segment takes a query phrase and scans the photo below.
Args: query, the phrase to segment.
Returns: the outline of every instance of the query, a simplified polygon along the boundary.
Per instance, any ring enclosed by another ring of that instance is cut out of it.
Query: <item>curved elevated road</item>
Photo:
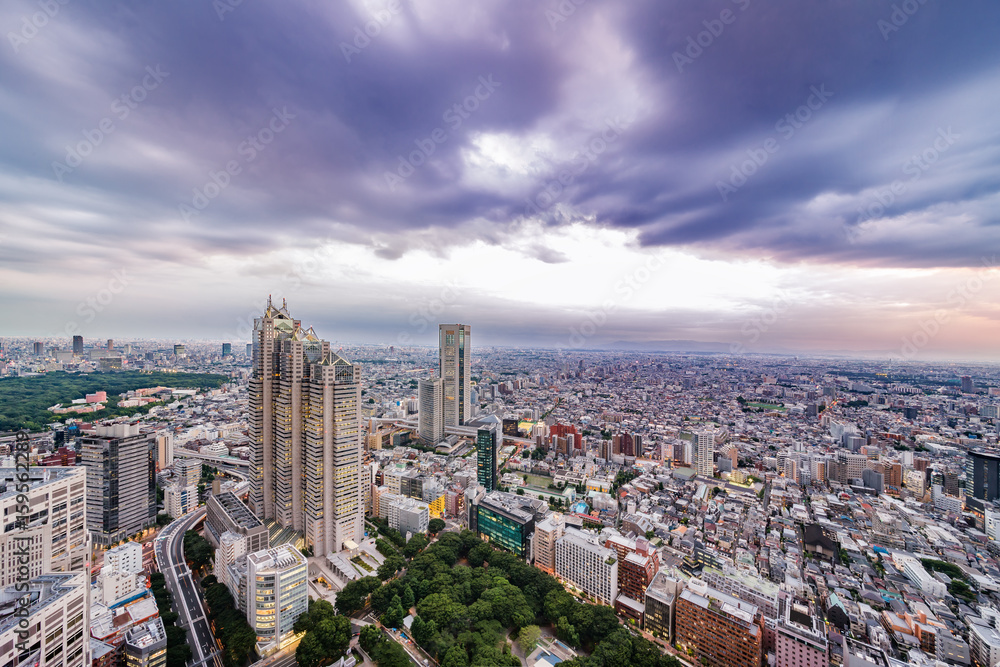
[[[183,554],[183,534],[205,518],[207,510],[203,507],[176,520],[163,529],[155,543],[155,554],[158,567],[165,577],[167,588],[173,596],[173,608],[179,614],[178,625],[187,629],[189,642],[194,657],[188,664],[193,667],[212,665],[222,667],[222,661],[216,649],[216,643],[206,616],[200,590],[194,580]]]

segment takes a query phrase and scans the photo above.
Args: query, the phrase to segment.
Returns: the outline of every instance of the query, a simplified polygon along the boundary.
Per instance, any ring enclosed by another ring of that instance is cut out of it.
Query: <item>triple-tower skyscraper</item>
[[[331,349],[329,341],[319,339],[312,328],[303,329],[299,320],[292,319],[284,302],[279,309],[269,299],[262,318],[254,318],[253,371],[249,387],[251,453],[249,505],[259,518],[302,533],[306,547],[318,556],[342,550],[346,541],[361,542],[364,535],[364,505],[360,474],[362,456],[360,410],[361,390],[360,369]]]

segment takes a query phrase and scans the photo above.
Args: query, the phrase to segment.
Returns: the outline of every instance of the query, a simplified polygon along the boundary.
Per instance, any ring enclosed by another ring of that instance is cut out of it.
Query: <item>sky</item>
[[[268,295],[287,299],[291,313],[329,340],[402,345],[435,343],[438,322],[470,323],[475,343],[567,348],[697,346],[724,352],[836,352],[911,359],[1000,359],[1000,195],[1000,6],[996,2],[713,0],[453,0],[124,2],[76,0],[6,0],[0,11],[0,336],[171,337],[245,341]]]

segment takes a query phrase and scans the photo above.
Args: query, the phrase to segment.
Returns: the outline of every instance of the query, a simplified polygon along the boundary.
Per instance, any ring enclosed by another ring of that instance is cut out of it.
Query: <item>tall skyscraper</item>
[[[701,476],[712,477],[714,474],[714,455],[715,431],[711,429],[695,433],[695,453],[696,473]]]
[[[106,349],[109,350],[113,350],[114,348],[114,343],[113,339],[107,339],[106,345]]]
[[[222,343],[222,356],[232,356],[232,343]]]
[[[154,433],[140,434],[138,424],[116,423],[96,426],[96,435],[81,438],[82,463],[87,469],[87,524],[95,543],[106,546],[118,542],[156,523],[156,441]]]
[[[255,319],[253,371],[249,387],[251,453],[250,462],[250,506],[260,518],[303,533],[306,545],[318,556],[343,550],[345,541],[361,542],[364,534],[363,491],[361,486],[360,369],[330,349],[330,343],[318,338],[312,328],[303,329],[300,322],[291,318],[285,304],[277,309],[269,299],[263,317]]]
[[[971,376],[961,376],[961,391],[964,393],[974,393],[974,384]]]
[[[33,352],[35,356],[42,356],[44,353],[44,344],[41,342],[33,342]]]
[[[444,383],[441,378],[421,379],[418,385],[418,396],[419,400],[418,435],[421,440],[428,444],[435,445],[444,439]]]
[[[470,325],[454,324],[440,324],[439,329],[439,374],[444,382],[444,398],[445,426],[456,426],[465,424],[471,417],[471,384],[470,379],[471,363],[471,329]]]
[[[489,424],[478,429],[477,436],[477,482],[489,492],[497,489],[497,471],[498,429],[497,424]]]
[[[83,339],[82,335],[74,335],[72,340],[73,350],[73,354],[78,355],[83,354]]]

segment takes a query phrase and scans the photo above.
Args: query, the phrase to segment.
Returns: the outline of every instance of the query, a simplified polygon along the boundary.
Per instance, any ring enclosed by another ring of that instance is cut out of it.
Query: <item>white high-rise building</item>
[[[39,667],[86,667],[91,664],[90,621],[90,578],[88,570],[92,542],[86,526],[87,472],[81,467],[33,467],[0,469],[0,503],[4,530],[0,532],[0,606],[8,611],[0,619],[0,665],[35,665]],[[21,600],[30,598],[30,605],[22,607]],[[24,513],[24,507],[30,507],[30,515]]]
[[[555,568],[557,576],[569,581],[585,592],[592,595],[602,603],[610,605],[616,600],[618,591],[618,557],[615,551],[600,544],[596,535],[586,533],[574,528],[568,528],[563,536],[556,541],[555,550]]]
[[[136,574],[143,571],[143,561],[142,544],[130,541],[108,550],[105,554],[104,559],[105,566],[109,566],[122,573],[127,573]]]
[[[285,305],[277,309],[269,300],[263,317],[255,319],[253,373],[250,383],[250,506],[259,517],[303,533],[305,545],[318,555],[343,550],[345,542],[361,542],[364,532],[363,517],[364,499],[360,472],[362,452],[360,410],[360,369],[330,348],[329,342],[319,339],[312,329],[303,329],[299,320],[292,320]]]
[[[714,429],[710,429],[694,433],[695,465],[696,473],[701,476],[710,477],[714,477],[714,463],[715,433]]]
[[[420,379],[418,393],[419,401],[418,436],[425,443],[435,445],[443,440],[445,435],[444,428],[444,418],[445,414],[444,403],[444,381],[440,378]]]
[[[173,448],[174,443],[172,434],[167,432],[163,432],[156,435],[157,460],[158,469],[162,471],[173,464],[174,459]]]
[[[170,484],[165,487],[164,492],[164,511],[171,517],[178,518],[198,508],[199,501],[199,497],[197,485],[182,486],[181,484]]]
[[[277,642],[291,633],[294,623],[308,609],[307,561],[299,551],[290,545],[286,544],[247,555],[247,585],[246,610],[248,623],[255,629],[259,644],[269,644]]]
[[[87,483],[86,470],[81,467],[31,467],[25,480],[23,468],[0,468],[0,482],[8,490],[0,495],[0,509],[3,520],[3,530],[0,534],[0,587],[17,584],[25,575],[32,577],[49,572],[83,571],[89,562],[90,546],[86,521],[86,503]],[[22,515],[20,509],[25,504],[23,495],[34,516],[47,516],[45,521],[34,520],[22,528],[17,521]],[[26,550],[28,558],[23,557]]]
[[[193,458],[178,458],[173,462],[173,467],[175,472],[179,478],[179,485],[182,486],[198,485],[201,478],[203,464],[201,459]]]
[[[440,324],[439,329],[439,374],[444,382],[444,426],[453,426],[464,425],[471,417],[471,329],[470,325],[454,324]]]

